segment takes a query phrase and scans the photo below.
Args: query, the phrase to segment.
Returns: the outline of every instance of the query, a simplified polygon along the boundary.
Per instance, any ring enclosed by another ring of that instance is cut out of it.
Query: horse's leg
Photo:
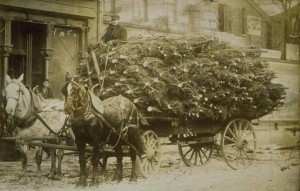
[[[41,168],[42,158],[42,147],[35,147],[36,150],[35,155],[35,159],[37,166],[37,170],[38,176],[41,172]]]
[[[139,126],[133,126],[128,129],[128,140],[136,149],[130,148],[130,154],[132,162],[132,170],[131,177],[130,181],[136,181],[137,174],[137,170],[139,172],[142,177],[146,178],[143,172],[141,165],[141,161],[140,159],[147,157],[146,152],[146,148],[141,136],[140,129],[137,127]],[[136,156],[138,153],[138,158],[136,158]]]
[[[50,148],[49,151],[50,152],[51,164],[50,173],[48,177],[49,179],[53,179],[55,178],[56,170],[56,149],[52,148]]]
[[[117,160],[117,167],[114,175],[113,180],[114,181],[120,182],[123,178],[123,162],[122,164],[123,156],[123,150],[120,144],[118,144],[115,148],[115,152]]]
[[[136,151],[132,148],[130,148],[130,156],[132,164],[132,167],[130,179],[129,181],[131,182],[133,181],[137,181],[137,177],[136,164]]]
[[[102,155],[102,161],[101,168],[102,172],[106,172],[107,162],[108,157],[104,150],[101,152],[103,152]]]
[[[58,149],[57,154],[57,160],[58,160],[56,173],[54,179],[57,180],[61,180],[62,178],[61,166],[64,154],[64,150],[60,149]]]
[[[77,149],[78,149],[79,157],[80,172],[79,183],[78,181],[77,186],[82,186],[86,187],[87,185],[87,177],[88,177],[87,173],[86,164],[85,151],[86,143],[82,141],[76,141],[79,139],[75,138],[78,139],[75,141]]]
[[[93,146],[92,161],[93,168],[92,173],[93,171],[92,177],[92,181],[90,185],[91,186],[98,186],[99,182],[99,171],[98,167],[99,161],[99,156],[100,154],[99,149],[100,149],[97,143]]]
[[[27,154],[29,147],[28,145],[21,145],[17,144],[18,146],[18,150],[20,151],[21,155],[22,170],[22,174],[21,178],[22,176],[20,183],[26,185],[28,183],[27,172]]]
[[[22,171],[25,172],[27,171],[27,154],[29,147],[28,145],[19,145],[18,148],[19,146],[19,150],[21,154],[21,155],[22,160],[21,158],[22,165]]]
[[[140,158],[143,158],[146,152],[145,144],[144,143],[142,139],[141,133],[140,132],[140,128],[139,130],[138,126],[133,126],[129,128],[128,133],[128,139],[131,144],[133,144],[139,153]]]

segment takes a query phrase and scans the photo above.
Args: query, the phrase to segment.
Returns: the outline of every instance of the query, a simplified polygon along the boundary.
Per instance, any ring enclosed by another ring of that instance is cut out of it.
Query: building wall
[[[290,9],[289,17],[287,23],[287,54],[287,58],[285,59],[292,60],[300,60],[300,28],[300,5],[297,5]],[[271,49],[278,50],[282,50],[282,43],[284,39],[284,33],[283,33],[285,21],[284,23],[283,20],[284,15],[282,13],[271,17]],[[291,54],[289,53],[293,54],[295,55],[289,55]]]
[[[294,144],[297,140],[297,136],[299,139],[299,134],[296,134],[296,131],[299,131],[300,125],[300,75],[299,77],[300,71],[300,66],[298,63],[285,61],[277,59],[270,59],[268,60],[271,71],[272,69],[278,77],[274,79],[274,83],[278,83],[283,84],[286,88],[286,94],[283,107],[278,108],[276,111],[259,119],[259,124],[258,129],[262,129],[268,130],[268,134],[273,132],[269,130],[274,130],[273,133],[277,132],[277,136],[281,136],[283,141],[284,140],[290,139],[291,142],[294,138]],[[294,136],[286,136],[289,134],[294,134]],[[273,140],[269,140],[270,142],[274,142],[274,137]],[[266,139],[269,135],[264,135]],[[292,131],[287,133],[287,130]]]
[[[236,39],[236,44],[242,46],[246,44],[251,44],[258,45],[264,48],[268,48],[268,38],[267,21],[258,11],[245,0],[218,0],[217,2],[213,2],[205,0],[200,0],[196,1],[192,0],[185,1],[173,0],[156,1],[142,0],[104,0],[104,6],[103,11],[105,16],[114,13],[119,14],[121,18],[121,23],[127,27],[129,36],[134,35],[148,33],[169,33],[178,34],[201,33],[212,35],[219,37],[223,40],[232,41],[234,36]],[[254,20],[258,20],[258,32],[249,31],[249,25],[248,16],[252,16],[252,28]],[[109,23],[109,17],[104,16],[104,22],[105,24],[101,32],[103,35],[105,28]]]
[[[38,71],[34,70],[30,77],[32,82],[28,83],[33,87],[41,82],[45,75],[49,78],[52,90],[57,98],[62,98],[60,89],[64,82],[66,72],[74,74],[82,56],[78,54],[87,50],[87,46],[90,40],[97,39],[97,1],[79,0],[75,0],[71,1],[67,0],[34,0],[24,1],[12,0],[8,1],[4,0],[0,0],[0,21],[2,22],[2,26],[7,26],[4,22],[17,21],[28,23],[37,23],[45,26],[50,25],[49,30],[42,40],[46,41],[39,50],[35,54],[41,54],[42,49],[50,50],[54,50],[49,52],[40,60],[33,60],[32,64],[33,64],[32,68],[35,69],[42,66],[44,71]],[[11,36],[6,36],[0,35],[0,44],[7,44],[10,40]],[[49,64],[48,71],[41,62],[46,62],[49,56]],[[5,72],[1,69],[1,75]],[[9,30],[5,29],[9,34]],[[2,66],[4,63],[0,62]]]

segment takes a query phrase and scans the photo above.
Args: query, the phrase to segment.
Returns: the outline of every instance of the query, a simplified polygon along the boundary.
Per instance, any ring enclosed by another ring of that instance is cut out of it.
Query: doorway
[[[8,74],[14,78],[18,78],[22,74],[24,73],[24,83],[28,86],[33,87],[38,84],[40,84],[43,77],[44,65],[43,58],[41,52],[42,48],[44,48],[46,43],[46,25],[38,23],[27,22],[19,21],[12,21],[12,27],[11,32],[12,30],[11,40],[13,47],[12,51],[9,58]]]

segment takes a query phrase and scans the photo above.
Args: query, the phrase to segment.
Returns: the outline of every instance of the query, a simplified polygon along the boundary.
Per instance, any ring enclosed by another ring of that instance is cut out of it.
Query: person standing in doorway
[[[42,85],[40,85],[36,88],[33,89],[35,89],[34,92],[35,94],[40,95],[45,99],[53,99],[54,97],[52,90],[49,88],[50,84],[48,79],[44,79],[42,83]]]

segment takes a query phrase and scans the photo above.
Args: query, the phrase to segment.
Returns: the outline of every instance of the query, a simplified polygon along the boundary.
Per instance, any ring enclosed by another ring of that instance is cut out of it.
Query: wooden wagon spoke
[[[241,159],[243,165],[245,165],[245,164],[242,154],[241,150],[239,150],[239,152]]]
[[[236,143],[232,143],[230,144],[226,144],[226,147],[233,147],[233,148],[237,146],[237,144]]]
[[[232,124],[236,135],[238,136],[238,132],[236,123],[234,121]],[[230,129],[229,127],[228,129]]]
[[[194,165],[197,165],[197,160],[198,154],[197,156],[198,150],[194,151],[196,152],[195,155]]]
[[[248,146],[243,147],[248,150],[246,151],[249,151],[253,152],[253,149],[248,147]]]
[[[205,153],[202,149],[201,147],[200,150],[200,151],[206,159],[208,159],[207,155]]]
[[[225,136],[225,138],[235,143],[236,143],[236,141],[227,136]]]
[[[250,160],[250,158],[244,149],[242,149],[243,152],[247,159]]]
[[[241,137],[241,132],[242,124],[241,120],[238,124],[238,137]]]
[[[184,154],[185,157],[192,151],[194,150],[191,148]]]
[[[239,140],[238,139],[235,134],[234,134],[230,128],[228,129],[232,136],[235,140]]]
[[[181,143],[181,147],[190,147],[190,145],[188,144],[182,145]]]
[[[201,150],[198,151],[198,152],[201,164],[203,165],[204,164],[202,158],[201,154]]]
[[[189,159],[190,162],[193,157],[195,153],[195,152],[194,148],[193,151]]]

